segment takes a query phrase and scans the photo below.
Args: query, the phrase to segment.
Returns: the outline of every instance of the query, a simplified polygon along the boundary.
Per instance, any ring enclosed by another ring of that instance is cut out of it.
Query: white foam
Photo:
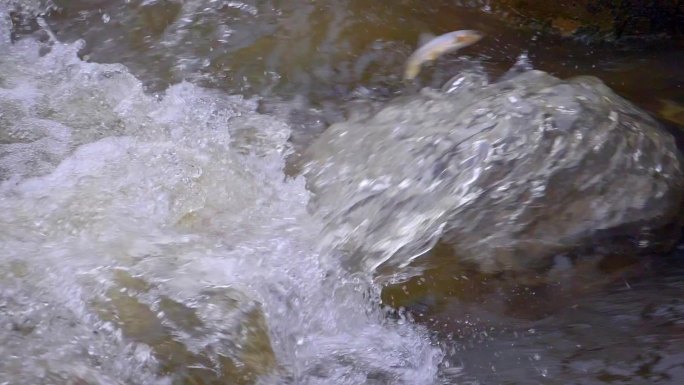
[[[84,63],[75,56],[80,45],[52,42],[50,53],[40,56],[38,42],[26,40],[12,44],[0,37],[0,105],[12,118],[0,121],[3,137],[0,147],[0,303],[4,308],[0,323],[10,328],[0,332],[0,355],[14,358],[0,362],[0,378],[19,383],[37,383],[39,378],[66,379],[77,377],[98,383],[168,383],[160,373],[152,347],[129,337],[115,324],[103,319],[92,303],[111,301],[110,289],[120,290],[154,310],[163,297],[194,307],[209,331],[200,338],[168,324],[175,338],[194,353],[212,355],[220,351],[239,360],[241,328],[254,301],[260,304],[278,365],[274,382],[290,381],[299,384],[341,384],[364,383],[368,377],[385,378],[388,384],[431,384],[442,356],[417,326],[392,322],[377,308],[375,289],[363,278],[347,276],[331,259],[320,258],[311,248],[318,223],[305,212],[309,196],[301,178],[288,179],[283,172],[284,157],[289,151],[289,126],[276,118],[256,113],[256,102],[183,83],[174,86],[158,98],[144,93],[140,82],[121,65]],[[152,285],[150,291],[130,292],[114,280],[113,269],[122,269]],[[203,294],[209,288],[227,288],[235,292],[237,308],[219,308]],[[15,325],[22,319],[33,325],[24,329]]]

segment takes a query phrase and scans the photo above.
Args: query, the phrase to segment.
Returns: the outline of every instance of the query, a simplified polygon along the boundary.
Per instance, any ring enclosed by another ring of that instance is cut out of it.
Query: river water
[[[433,254],[435,267],[406,282],[383,287],[373,280],[373,271],[349,272],[315,246],[321,223],[306,210],[310,197],[295,161],[299,152],[323,129],[356,109],[384,101],[401,92],[403,64],[422,32],[437,33],[470,28],[484,32],[487,38],[459,55],[449,55],[425,70],[422,85],[439,86],[461,69],[477,67],[496,79],[517,62],[563,76],[595,74],[622,95],[668,121],[676,133],[677,114],[663,114],[663,107],[684,105],[684,50],[674,41],[623,44],[587,43],[510,28],[490,13],[486,2],[412,1],[323,1],[125,0],[1,1],[0,6],[0,369],[0,384],[606,384],[679,384],[684,377],[684,266],[680,254],[637,261],[607,261],[602,271],[578,271],[551,284],[484,275],[449,265],[450,251],[440,246]]]

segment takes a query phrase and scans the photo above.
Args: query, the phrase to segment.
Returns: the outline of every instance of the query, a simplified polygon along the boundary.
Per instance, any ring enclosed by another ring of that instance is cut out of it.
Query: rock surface
[[[546,267],[555,254],[578,251],[598,251],[595,246],[608,247],[618,241],[623,251],[640,252],[670,247],[676,239],[683,194],[682,166],[673,137],[659,127],[657,122],[614,93],[595,77],[580,77],[564,81],[539,71],[528,71],[490,85],[478,74],[464,74],[441,92],[426,91],[395,100],[374,115],[333,125],[314,142],[305,153],[308,188],[313,192],[312,207],[326,222],[322,243],[331,244],[346,254],[347,264],[355,268],[376,268],[382,265],[402,266],[431,249],[437,241],[452,245],[460,259],[475,263],[486,272]]]
[[[684,32],[684,2],[676,0],[662,1],[642,1],[628,0],[618,1],[588,0],[567,2],[528,1],[524,0],[496,0],[492,5],[496,14],[504,16],[504,20],[528,26],[548,27],[565,35],[586,32],[617,37],[655,34],[680,35]]]

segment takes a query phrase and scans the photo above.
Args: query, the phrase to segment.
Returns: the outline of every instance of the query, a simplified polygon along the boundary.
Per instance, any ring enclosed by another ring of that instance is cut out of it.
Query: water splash
[[[0,201],[0,324],[8,327],[0,335],[0,378],[19,383],[67,383],[74,381],[97,384],[141,383],[164,384],[191,379],[208,383],[389,384],[432,384],[442,355],[419,326],[390,320],[378,307],[377,290],[364,275],[350,276],[330,258],[323,258],[311,248],[319,223],[305,211],[309,197],[302,178],[287,178],[283,171],[290,129],[283,121],[256,112],[257,102],[181,82],[160,95],[146,95],[140,82],[121,65],[85,63],[76,57],[81,45],[54,43],[49,47],[27,38],[11,45],[4,10],[0,41]]]
[[[331,246],[347,254],[341,258],[351,270],[373,271],[383,266],[391,275],[442,242],[454,247],[454,265],[463,260],[489,272],[549,267],[553,255],[590,249],[598,243],[607,248],[622,244],[632,253],[670,248],[680,234],[665,230],[678,224],[677,211],[682,202],[681,161],[674,138],[649,116],[615,94],[598,79],[584,76],[562,81],[541,71],[525,70],[529,65],[523,57],[512,71],[511,78],[490,84],[480,72],[463,72],[444,86],[442,92],[430,89],[393,100],[375,114],[364,119],[335,123],[313,142],[304,155],[308,187],[313,191],[312,208],[326,224],[321,233],[323,250]]]

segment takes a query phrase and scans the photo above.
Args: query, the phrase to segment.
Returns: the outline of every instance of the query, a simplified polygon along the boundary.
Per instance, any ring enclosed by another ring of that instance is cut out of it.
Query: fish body
[[[472,30],[460,30],[441,35],[433,38],[422,45],[410,56],[407,62],[404,74],[404,80],[413,80],[419,73],[423,63],[433,61],[443,54],[463,48],[473,44],[480,40],[483,36],[480,32]]]

